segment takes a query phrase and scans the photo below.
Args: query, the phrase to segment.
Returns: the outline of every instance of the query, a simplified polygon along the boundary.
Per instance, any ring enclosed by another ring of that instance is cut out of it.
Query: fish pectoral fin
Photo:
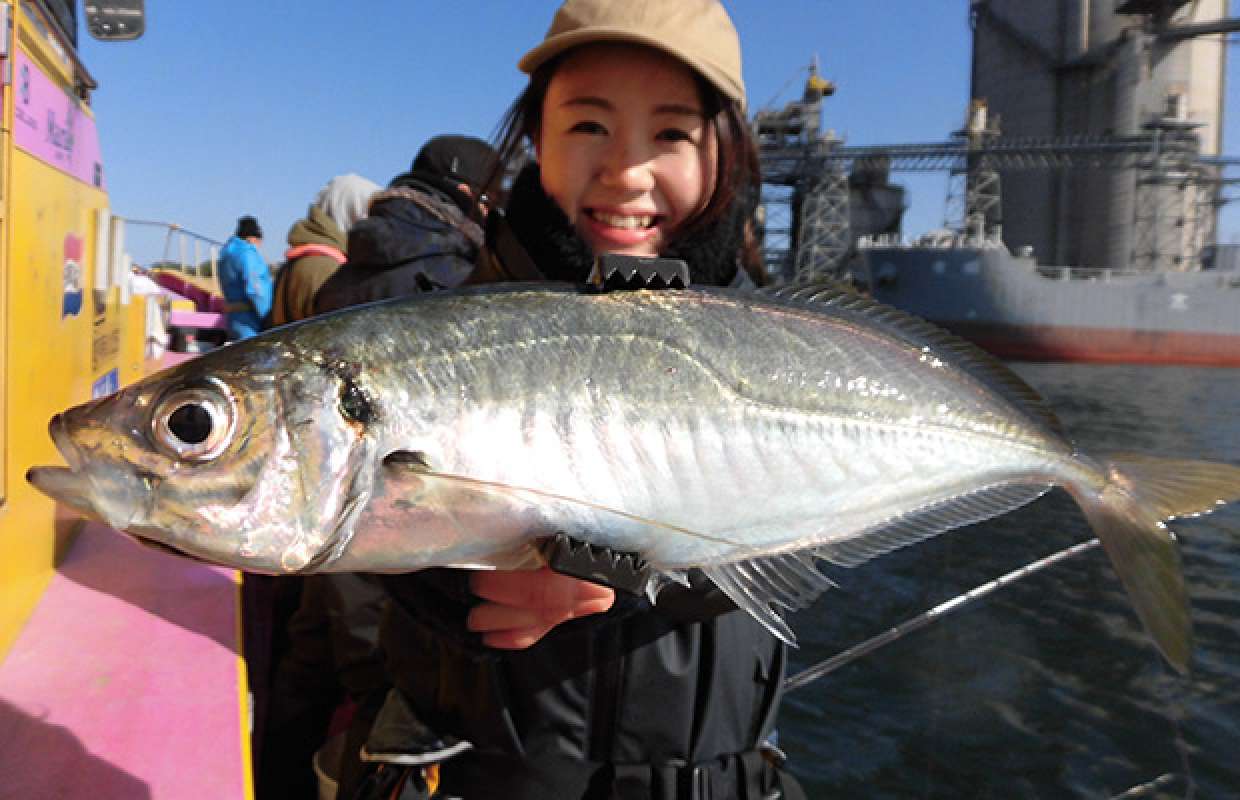
[[[426,465],[424,458],[409,456],[396,459],[390,456],[385,459],[384,482],[403,481],[408,484],[411,505],[433,499],[436,506],[447,514],[467,510],[473,518],[483,509],[492,514],[504,509],[510,513],[533,514],[548,526],[539,532],[542,536],[558,533],[595,546],[609,547],[618,543],[597,541],[600,528],[629,530],[628,538],[657,542],[657,536],[677,536],[740,547],[745,544],[729,537],[708,534],[635,514],[584,499],[558,494],[544,490],[438,471]],[[619,546],[620,552],[630,550]]]
[[[429,519],[444,535],[439,538],[453,541],[452,563],[479,568],[513,569],[543,566],[548,559],[538,544],[557,534],[596,547],[630,554],[636,558],[647,558],[649,546],[676,538],[722,543],[733,549],[742,546],[732,540],[691,530],[587,500],[543,490],[434,470],[430,460],[410,449],[387,455],[376,479],[375,495],[383,497],[395,513],[407,513],[407,525],[417,525]],[[670,580],[681,583],[683,577],[671,573]],[[445,561],[435,561],[433,566],[445,566]],[[656,564],[652,569],[668,572]]]
[[[796,646],[795,636],[781,615],[779,610],[794,611],[805,608],[826,590],[835,586],[834,582],[816,569],[813,551],[802,551],[719,565],[704,566],[702,571],[742,609],[748,612],[775,636],[790,646]]]

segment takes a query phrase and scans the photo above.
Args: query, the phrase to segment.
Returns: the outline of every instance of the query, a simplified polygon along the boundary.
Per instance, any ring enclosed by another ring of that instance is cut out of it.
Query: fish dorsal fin
[[[1050,485],[1002,484],[973,491],[902,514],[871,529],[843,540],[821,545],[815,549],[815,555],[839,566],[854,567],[899,548],[922,541],[949,530],[977,523],[1009,512],[1038,498],[1050,489]]]
[[[795,636],[778,611],[795,611],[806,607],[823,592],[835,585],[830,579],[820,573],[813,564],[813,553],[795,552],[719,565],[704,566],[702,571],[742,609],[748,612],[779,639],[792,646],[796,645]]]
[[[852,315],[919,349],[927,348],[942,361],[948,362],[995,392],[1057,437],[1067,438],[1063,426],[1038,393],[1000,361],[977,346],[923,319],[865,296],[843,283],[827,281],[823,282],[795,283],[786,286],[757,289],[764,296],[790,304],[811,308],[829,309],[845,315]]]

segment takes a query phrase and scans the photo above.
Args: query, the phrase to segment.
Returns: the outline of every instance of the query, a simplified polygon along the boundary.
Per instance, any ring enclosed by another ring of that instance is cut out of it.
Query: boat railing
[[[1037,265],[1036,272],[1041,276],[1052,280],[1071,281],[1107,282],[1142,277],[1153,278],[1161,283],[1175,278],[1168,277],[1176,274],[1183,275],[1208,273],[1215,276],[1220,288],[1240,286],[1240,274],[1216,270],[1182,270],[1176,273],[1100,267],[1074,267]]]
[[[161,221],[125,219],[127,240],[130,244],[130,252],[159,252],[162,244],[162,257],[142,266],[146,269],[170,269],[206,282],[209,289],[220,295],[217,271],[218,254],[224,243],[174,223]]]
[[[1049,266],[1040,265],[1035,268],[1039,275],[1051,279],[1069,281],[1092,281],[1105,282],[1118,278],[1128,278],[1151,273],[1136,270],[1096,267],[1083,267]]]
[[[945,229],[922,234],[912,239],[906,239],[898,234],[882,234],[859,237],[857,245],[860,250],[873,249],[930,249],[947,250],[965,248],[990,250],[1007,249],[999,232],[981,234]]]

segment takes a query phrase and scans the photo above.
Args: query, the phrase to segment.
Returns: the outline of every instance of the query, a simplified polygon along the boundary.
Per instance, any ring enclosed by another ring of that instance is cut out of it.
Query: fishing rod
[[[1071,546],[1021,567],[957,596],[883,632],[837,654],[786,679],[784,686],[785,693],[799,688],[923,627],[944,616],[967,606],[998,589],[1015,582],[1056,563],[1094,548],[1101,543],[1095,538]]]

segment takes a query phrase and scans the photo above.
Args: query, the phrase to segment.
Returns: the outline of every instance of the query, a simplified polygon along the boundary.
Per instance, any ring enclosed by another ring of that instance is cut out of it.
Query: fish
[[[1045,402],[1000,361],[929,323],[836,286],[796,285],[778,290],[700,288],[603,292],[565,284],[514,284],[439,292],[348,309],[237,341],[52,417],[49,433],[67,466],[34,466],[26,477],[42,493],[114,528],[205,562],[261,573],[410,572],[432,567],[527,570],[545,564],[543,544],[552,534],[638,557],[665,586],[698,569],[781,640],[796,643],[787,618],[833,586],[822,563],[848,568],[930,537],[1012,511],[1058,486],[1070,493],[1102,543],[1146,630],[1170,665],[1184,672],[1192,653],[1190,616],[1176,539],[1164,521],[1204,513],[1240,497],[1240,467],[1122,452],[1090,456],[1078,450]]]

